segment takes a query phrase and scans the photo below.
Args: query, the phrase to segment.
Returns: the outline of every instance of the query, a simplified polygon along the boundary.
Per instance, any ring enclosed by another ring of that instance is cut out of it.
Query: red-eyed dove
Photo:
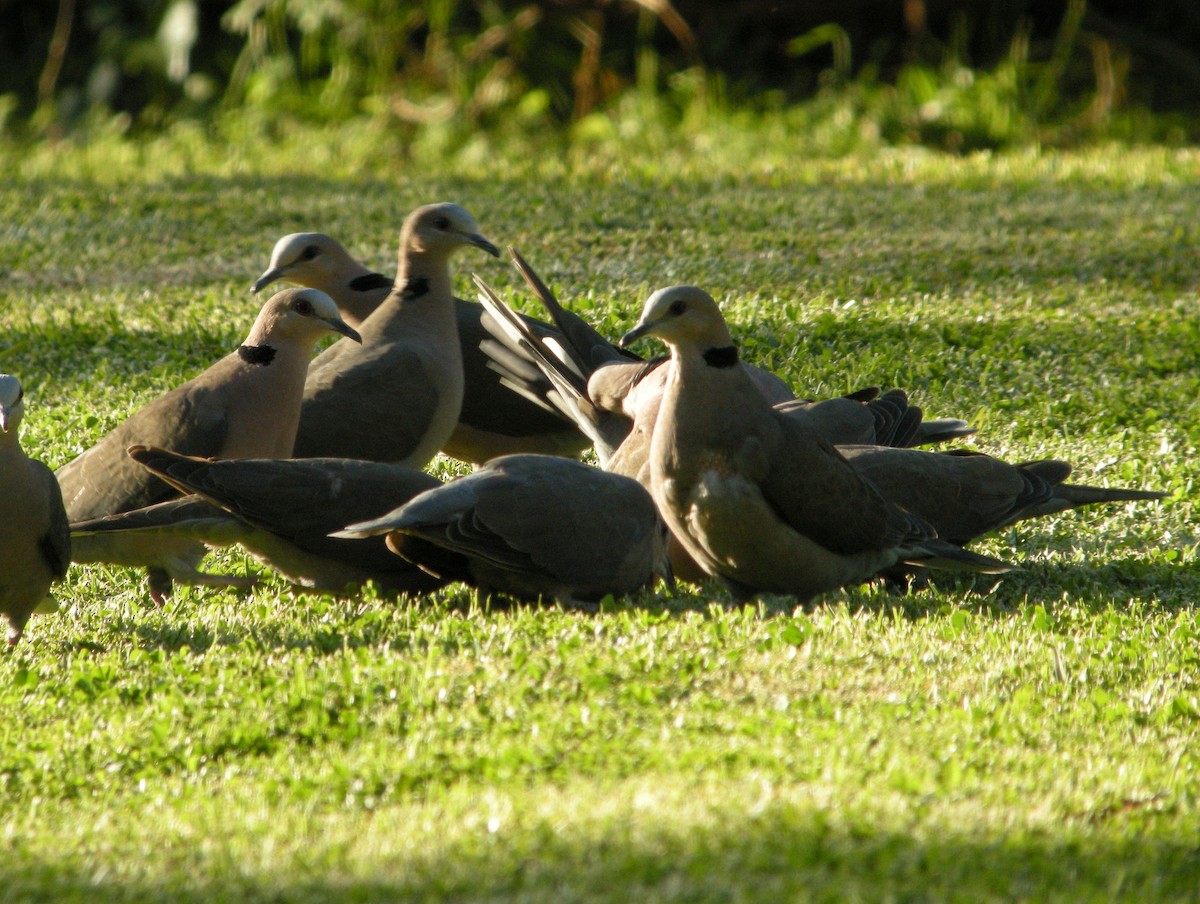
[[[951,419],[919,423],[919,409],[907,407],[901,390],[887,392],[863,391],[849,397],[814,403],[794,401],[774,405],[779,412],[804,417],[850,461],[886,498],[930,522],[941,538],[960,545],[1019,520],[1048,515],[1095,503],[1152,500],[1163,495],[1154,491],[1062,484],[1072,469],[1067,462],[1048,460],[1013,466],[981,454],[962,451],[936,453],[878,445],[905,446],[911,441],[930,442],[959,437],[971,432],[963,422]],[[538,375],[554,387],[542,396],[576,419],[592,438],[605,469],[635,477],[649,487],[649,445],[666,372],[656,361],[638,365],[608,364],[592,372],[581,360],[544,347],[538,338],[524,333],[508,350],[518,347],[525,362],[538,366]],[[703,574],[672,537],[672,564],[677,578],[700,580]],[[553,311],[559,303],[519,257],[517,262],[538,297]],[[503,302],[483,284],[481,298],[493,318],[513,321]],[[534,383],[526,371],[520,387],[528,388]],[[873,417],[862,417],[864,407]]]
[[[426,559],[425,544],[432,544],[457,557],[471,584],[487,594],[497,593],[522,599],[553,598],[567,604],[597,600],[608,594],[625,595],[652,584],[656,577],[670,578],[665,549],[665,529],[647,492],[637,482],[570,459],[535,455],[512,455],[493,460],[471,474],[425,492],[384,517],[347,526],[338,536],[368,536],[386,533],[392,550],[437,574],[441,566]]]
[[[332,299],[321,291],[306,288],[281,291],[265,303],[243,344],[199,375],[140,409],[95,445],[56,472],[70,521],[82,521],[142,508],[175,496],[176,491],[126,455],[126,448],[135,443],[155,444],[184,454],[223,458],[290,457],[296,435],[301,397],[313,346],[332,330],[357,343],[359,335],[342,320]],[[245,585],[245,579],[197,573],[194,567],[205,554],[202,546],[168,538],[157,553],[144,547],[124,549],[110,543],[95,548],[82,538],[73,545],[74,562],[98,561],[149,568],[151,596],[159,603],[169,593],[172,579],[197,583]]]
[[[655,292],[646,302],[639,323],[621,339],[624,346],[647,334],[661,338],[672,350],[667,381],[653,431],[650,451],[651,493],[668,526],[704,571],[724,583],[738,599],[764,592],[788,594],[803,599],[843,586],[863,582],[899,562],[999,574],[1012,567],[997,560],[967,552],[937,537],[931,525],[888,501],[810,425],[773,408],[738,364],[738,354],[717,304],[706,292],[691,286],[675,286]]]
[[[455,297],[454,301],[464,378],[463,401],[457,424],[442,449],[447,455],[478,464],[500,455],[521,452],[576,455],[588,444],[571,421],[505,390],[479,346],[488,336],[481,322],[482,309],[478,304]],[[339,242],[322,233],[296,233],[280,238],[273,250],[268,268],[251,287],[256,292],[279,278],[326,291],[336,301],[348,321],[357,326],[387,299],[393,288],[393,279],[372,271],[353,258]],[[551,336],[557,332],[553,326],[525,316],[527,327],[542,335]]]
[[[27,456],[19,443],[19,429],[23,414],[23,389],[17,377],[0,373],[0,613],[7,619],[7,642],[10,647],[18,642],[30,615],[40,607],[54,608],[48,596],[52,582],[64,578],[70,559],[70,540],[61,493],[51,470],[42,463]]]

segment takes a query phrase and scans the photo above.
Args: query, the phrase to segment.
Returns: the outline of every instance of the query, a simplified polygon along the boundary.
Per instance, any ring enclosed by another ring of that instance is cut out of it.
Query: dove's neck
[[[720,369],[728,368],[736,366],[739,360],[737,347],[731,344],[724,346],[706,348],[701,355],[707,366]]]
[[[672,361],[675,369],[683,378],[703,379],[714,371],[725,371],[737,367],[740,359],[736,346],[731,343],[717,345],[676,347],[672,348]]]
[[[7,431],[0,430],[0,461],[11,460],[24,457],[18,441],[18,435],[17,424],[10,420]]]
[[[401,260],[393,292],[406,304],[418,304],[428,301],[436,303],[452,298],[452,283],[448,259],[443,255],[411,251]]]
[[[240,359],[247,364],[255,366],[268,366],[274,361],[276,354],[276,348],[272,345],[264,342],[259,344],[252,344],[248,341],[237,349],[237,353]]]

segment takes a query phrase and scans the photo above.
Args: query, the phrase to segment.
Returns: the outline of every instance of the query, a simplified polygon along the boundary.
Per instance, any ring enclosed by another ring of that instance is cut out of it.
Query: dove
[[[427,544],[458,557],[467,581],[489,595],[498,593],[522,599],[554,598],[565,605],[593,602],[609,594],[626,595],[652,584],[657,576],[669,580],[665,528],[647,491],[635,481],[567,458],[522,454],[496,458],[468,475],[426,491],[383,517],[347,525],[336,537],[386,535],[393,551],[438,574],[438,565],[426,559]]]
[[[318,289],[288,289],[273,296],[263,306],[245,341],[235,350],[197,376],[138,410],[89,449],[56,472],[67,514],[73,523],[141,508],[176,496],[176,491],[126,455],[127,448],[134,443],[152,444],[190,455],[225,458],[262,457],[283,458],[291,455],[299,421],[300,403],[314,344],[332,331],[356,343],[360,336],[342,320],[334,301]],[[172,581],[239,586],[246,584],[246,578],[204,574],[194,569],[204,554],[202,545],[166,539],[158,552],[143,545],[124,550],[107,542],[102,550],[82,540],[73,544],[73,561],[82,563],[98,561],[148,568],[151,597],[160,604],[169,595]]]
[[[53,609],[53,602],[48,596],[52,583],[65,577],[70,560],[70,540],[61,492],[52,472],[46,465],[27,456],[19,443],[19,431],[24,411],[24,393],[20,381],[12,375],[0,374],[0,506],[4,510],[0,522],[0,611],[7,620],[6,640],[10,647],[18,643],[31,613],[40,609]]]

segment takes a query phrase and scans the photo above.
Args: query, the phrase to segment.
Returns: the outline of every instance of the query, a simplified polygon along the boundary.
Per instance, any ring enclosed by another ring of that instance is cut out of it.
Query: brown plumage
[[[66,515],[58,485],[48,467],[26,455],[19,442],[19,429],[23,414],[23,389],[16,377],[0,373],[0,546],[0,612],[7,620],[7,642],[10,647],[18,643],[30,614],[44,604],[49,606],[48,594],[53,581],[64,578],[70,559],[70,543]]]
[[[475,303],[456,298],[454,302],[464,378],[462,405],[457,425],[442,449],[447,455],[478,464],[500,455],[521,452],[573,455],[585,448],[588,440],[567,420],[501,388],[499,376],[490,368],[479,344],[488,336],[481,324],[482,309]],[[253,292],[280,278],[302,285],[319,288],[332,296],[351,324],[361,323],[390,296],[394,280],[370,270],[354,259],[340,243],[322,233],[298,233],[281,238],[274,247],[268,268],[253,285]],[[554,327],[531,318],[525,318],[531,329],[546,335],[554,332]]]
[[[666,358],[641,361],[619,358],[608,342],[574,314],[564,309],[519,254],[512,252],[519,269],[569,341],[553,347],[523,327],[521,321],[481,279],[475,278],[494,338],[483,346],[510,388],[570,416],[592,440],[603,469],[630,477],[650,488],[650,443],[669,371]],[[813,402],[794,399],[778,377],[739,362],[735,366],[746,373],[752,383],[777,411],[808,426],[831,443],[860,442],[894,443],[931,442],[970,434],[974,430],[956,418],[923,423],[920,409],[909,405],[903,390],[861,390],[846,397]],[[678,539],[671,536],[669,546],[675,577],[696,583],[707,577],[690,557]]]
[[[1159,492],[1117,488],[1111,489],[1063,483],[1071,470],[1069,463],[1051,460],[1013,466],[981,454],[962,451],[939,453],[897,447],[962,437],[973,431],[956,418],[922,422],[920,410],[908,405],[904,392],[869,389],[842,398],[811,402],[796,400],[775,403],[776,411],[801,419],[837,448],[888,500],[928,520],[941,538],[960,545],[1019,520],[1049,515],[1088,504],[1159,499]],[[502,300],[481,283],[481,300],[495,319],[509,323],[503,360],[520,375],[508,374],[517,391],[529,392],[576,419],[593,440],[605,470],[633,477],[650,486],[649,449],[667,372],[664,362],[609,363],[592,370],[581,355],[544,347],[536,336],[521,334]],[[672,564],[677,578],[698,581],[706,576],[672,537]],[[518,256],[518,263],[537,296],[553,311],[560,306],[548,289]],[[603,342],[585,338],[576,345]],[[534,385],[544,380],[539,394]]]
[[[134,443],[150,443],[191,455],[225,458],[290,456],[296,435],[301,397],[314,343],[332,331],[358,342],[358,334],[341,319],[333,300],[315,289],[292,289],[277,294],[265,303],[244,343],[204,372],[138,410],[96,444],[56,473],[70,521],[83,521],[147,506],[175,496],[176,491],[127,456],[126,449]],[[100,561],[150,567],[151,593],[158,602],[169,592],[171,579],[208,583],[245,583],[242,579],[202,575],[193,571],[204,551],[199,545],[175,543],[161,551],[163,561],[157,563],[146,548],[122,550],[109,546],[101,551],[82,541],[75,544],[73,555],[76,562]]]
[[[773,408],[737,363],[737,354],[720,310],[710,296],[695,287],[677,286],[655,292],[647,301],[637,326],[622,339],[623,345],[645,335],[655,335],[671,346],[670,370],[652,436],[650,453],[651,493],[668,526],[706,573],[721,580],[739,598],[762,592],[786,593],[802,598],[867,579],[899,562],[995,573],[1010,570],[1004,562],[968,553],[940,539],[926,522],[890,503],[812,427]]]
[[[386,299],[362,322],[362,345],[337,342],[313,361],[305,388],[295,457],[345,457],[424,467],[452,434],[462,406],[464,375],[453,299],[450,256],[467,244],[497,255],[497,248],[481,235],[472,216],[458,205],[445,203],[420,207],[406,218],[399,240],[399,268],[395,285]]]
[[[489,368],[479,345],[487,336],[480,322],[482,310],[478,304],[454,298],[453,303],[465,385],[458,420],[442,448],[446,454],[479,464],[495,456],[517,452],[542,452],[550,454],[577,454],[588,442],[570,422],[501,388],[499,377]],[[389,299],[394,281],[361,265],[333,238],[319,233],[298,233],[281,238],[272,252],[270,266],[254,284],[254,292],[278,278],[325,290],[338,303],[348,321],[360,323]],[[528,318],[529,328],[551,334],[554,327]]]

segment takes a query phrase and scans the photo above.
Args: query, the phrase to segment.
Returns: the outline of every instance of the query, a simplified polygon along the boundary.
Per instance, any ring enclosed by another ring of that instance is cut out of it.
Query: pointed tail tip
[[[988,574],[1004,574],[1022,570],[1018,565],[989,556],[971,551],[957,545],[940,540],[934,539],[924,544],[920,551],[910,559],[905,560],[907,564],[924,567],[955,571]]]
[[[964,420],[953,418],[941,418],[921,422],[918,426],[914,436],[914,445],[931,445],[970,437],[978,433],[977,429]]]
[[[389,532],[391,528],[381,523],[380,518],[351,524],[338,531],[331,532],[326,536],[339,539],[363,539],[383,533]]]
[[[1101,503],[1130,502],[1145,502],[1165,499],[1172,494],[1164,491],[1129,488],[1110,488],[1076,484],[1060,484],[1055,487],[1056,495],[1069,501],[1073,507]]]

